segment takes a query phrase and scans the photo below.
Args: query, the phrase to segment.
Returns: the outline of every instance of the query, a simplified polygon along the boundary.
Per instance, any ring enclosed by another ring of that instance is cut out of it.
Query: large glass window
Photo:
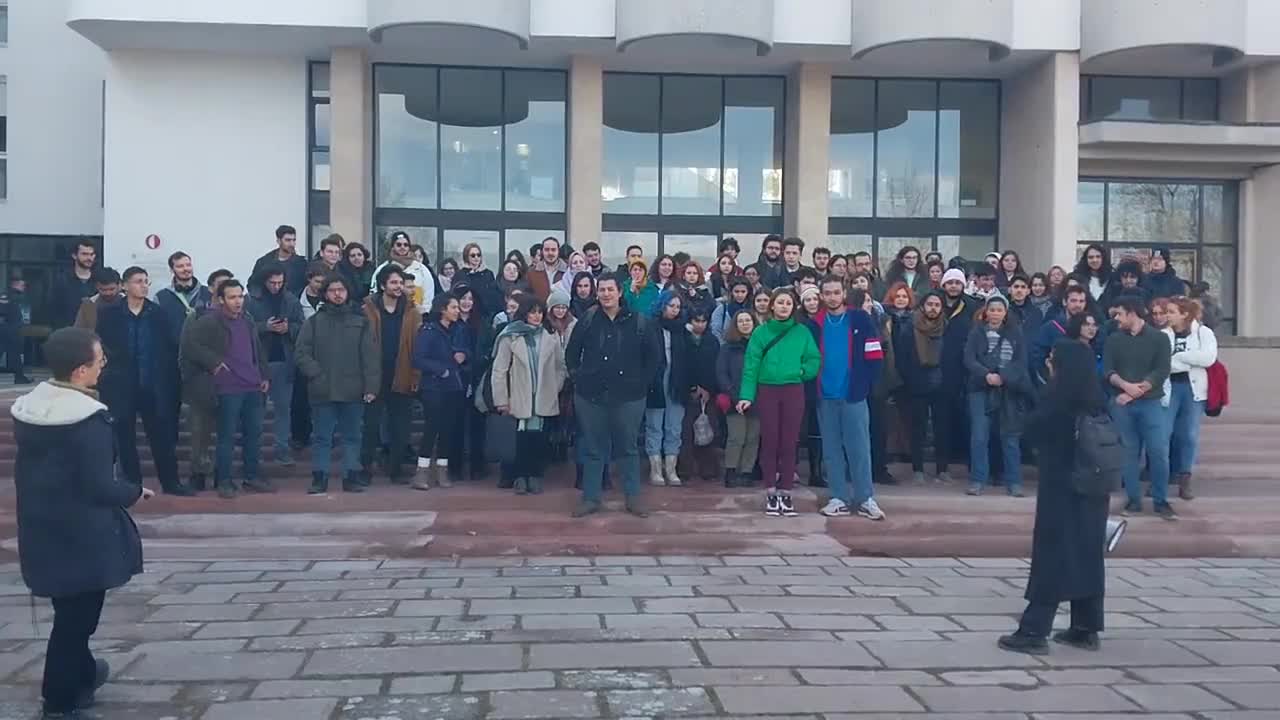
[[[1218,119],[1218,81],[1213,78],[1187,78],[1108,76],[1085,76],[1082,81],[1081,117],[1088,121],[1109,119],[1113,120],[1214,121]]]
[[[444,257],[455,257],[466,242],[480,242],[490,266],[497,268],[501,255],[510,249],[528,250],[522,233],[532,233],[538,240],[549,235],[563,237],[566,171],[566,73],[554,70],[379,65],[374,68],[376,92],[376,156],[375,223],[381,232],[403,227],[418,228],[434,264]],[[381,236],[374,253],[382,258],[387,249]]]
[[[1178,181],[1137,179],[1131,180],[1086,179],[1081,181],[1078,196],[1078,240],[1081,252],[1085,244],[1096,242],[1108,249],[1113,266],[1126,259],[1134,259],[1146,265],[1156,248],[1170,248],[1171,263],[1181,278],[1188,281],[1205,281],[1222,306],[1226,331],[1233,332],[1236,315],[1237,218],[1238,214],[1237,185],[1232,182],[1186,180]]]
[[[948,258],[958,255],[973,260],[994,249],[998,222],[1000,119],[1000,82],[984,80],[910,80],[836,77],[832,81],[831,122],[828,181],[830,246],[869,251],[880,265],[886,267],[901,246],[916,245],[923,251],[936,250]]]
[[[783,130],[786,80],[779,77],[720,76],[680,74],[660,75],[607,72],[604,77],[602,198],[607,261],[620,261],[628,244],[654,244],[653,253],[686,252],[703,262],[714,258],[718,240],[725,236],[753,237],[781,231]]]

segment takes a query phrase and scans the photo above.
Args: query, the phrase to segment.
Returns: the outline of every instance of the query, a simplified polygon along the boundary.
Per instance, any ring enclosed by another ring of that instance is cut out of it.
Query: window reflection
[[[999,128],[999,85],[988,82],[943,82],[940,89],[938,195],[938,217],[996,218]]]
[[[929,237],[890,237],[882,236],[877,239],[875,257],[882,275],[888,271],[890,265],[894,260],[898,252],[905,247],[912,246],[918,249],[922,255],[932,248],[933,239]]]
[[[440,257],[437,240],[439,231],[433,227],[424,227],[380,225],[375,228],[376,243],[373,252],[378,263],[385,261],[389,256],[391,234],[404,230],[409,236],[411,244],[420,245],[426,249],[434,267],[438,267]],[[323,238],[323,235],[313,237]]]
[[[717,77],[683,76],[667,76],[662,78],[661,124],[663,133],[662,158],[662,214],[719,214],[720,190],[720,123],[723,104],[721,79]]]
[[[1206,185],[1202,187],[1203,205],[1204,243],[1234,243],[1237,236],[1238,209],[1236,194],[1236,185]]]
[[[506,129],[506,210],[560,212],[564,211],[565,173],[565,117],[566,77],[562,72],[508,71],[505,80],[505,113],[510,123]]]
[[[725,82],[723,207],[725,215],[780,215],[782,203],[783,110],[784,82],[782,78],[726,78]]]
[[[1101,183],[1080,182],[1078,186],[1077,215],[1077,240],[1084,242],[1099,242],[1104,239],[1105,193],[1105,185]]]
[[[715,235],[694,235],[666,234],[663,239],[663,253],[673,255],[680,252],[687,253],[700,264],[704,272],[714,264],[719,238]]]
[[[436,186],[437,144],[436,110],[437,100],[437,72],[435,68],[389,66],[376,68],[378,147],[377,151],[378,181],[376,196],[378,207],[437,208]]]
[[[453,69],[441,69],[440,80],[441,161],[442,207],[456,209],[499,209],[501,200],[501,128],[504,123],[501,70]],[[525,113],[528,109],[520,108],[518,112]]]
[[[460,267],[464,266],[462,250],[467,244],[475,243],[480,246],[486,266],[492,268],[500,267],[500,263],[496,260],[499,256],[500,244],[498,231],[484,230],[458,230],[446,229],[442,235],[442,246],[440,258],[440,263],[445,258],[452,258],[458,263]],[[439,261],[435,266],[439,269]]]
[[[1108,183],[1107,239],[1111,242],[1193,243],[1199,239],[1198,216],[1199,190],[1198,185],[1157,183]]]
[[[875,80],[833,78],[832,89],[829,152],[828,190],[830,214],[834,216],[872,217],[875,140]]]
[[[658,234],[654,232],[640,232],[606,231],[601,233],[600,243],[602,250],[602,255],[606,264],[611,266],[622,265],[626,257],[626,248],[631,245],[637,245],[643,248],[646,264],[658,255]]]
[[[936,102],[937,84],[929,81],[893,81],[878,82],[877,123],[878,158],[877,173],[877,202],[876,215],[882,217],[932,217],[935,213],[934,183],[935,179]]]
[[[606,73],[604,79],[603,175],[601,191],[605,213],[658,213],[658,147],[660,78],[656,76]]]
[[[936,242],[936,250],[941,253],[945,262],[955,257],[961,257],[971,261],[981,260],[985,255],[997,249],[995,237],[990,235],[972,236],[939,235]]]
[[[513,250],[519,250],[528,262],[530,255],[530,249],[535,245],[540,245],[548,237],[554,237],[563,244],[565,232],[557,230],[522,229],[511,229],[505,230],[502,252],[503,258]],[[486,264],[492,268],[497,262],[490,262],[486,256]]]
[[[828,246],[834,255],[849,255],[860,252],[872,252],[873,240],[872,235],[849,234],[847,235],[829,235]]]
[[[1083,86],[1087,92],[1081,97],[1084,116],[1089,120],[1168,120],[1213,121],[1218,119],[1219,80],[1212,78],[1126,77],[1116,76],[1092,76],[1085,79]]]

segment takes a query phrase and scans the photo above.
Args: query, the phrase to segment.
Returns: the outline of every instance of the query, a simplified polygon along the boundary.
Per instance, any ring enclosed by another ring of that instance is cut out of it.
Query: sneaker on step
[[[919,485],[924,485],[927,481],[924,472],[920,471],[914,471],[913,474],[913,483]]]
[[[874,498],[869,498],[858,506],[857,513],[861,516],[874,521],[879,521],[884,520],[886,516]]]
[[[953,481],[953,479],[949,472],[943,471],[937,475],[936,482],[940,484],[951,484]]]
[[[787,517],[796,517],[798,514],[794,507],[792,499],[789,494],[781,494],[777,496],[781,515]]]
[[[1122,516],[1127,517],[1140,514],[1143,512],[1142,502],[1138,500],[1127,501],[1121,512]]]
[[[849,516],[851,512],[847,504],[843,501],[837,498],[831,498],[827,504],[818,511],[823,515],[829,517],[836,517]]]
[[[1170,504],[1166,502],[1155,506],[1153,511],[1162,519],[1168,521],[1177,521],[1179,517]]]
[[[966,492],[967,495],[972,496],[981,496],[983,493],[983,487],[981,484],[973,483],[969,485],[969,486]]]
[[[767,496],[764,513],[768,516],[775,517],[781,516],[781,508],[778,495],[770,492]]]

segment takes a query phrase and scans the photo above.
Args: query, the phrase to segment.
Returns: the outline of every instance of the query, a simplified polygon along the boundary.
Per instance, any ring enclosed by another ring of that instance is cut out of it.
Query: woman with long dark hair
[[[1021,263],[1020,257],[1016,251],[1010,250],[1006,250],[1000,256],[995,277],[997,287],[1003,289],[1009,287],[1014,277],[1026,274]]]
[[[433,298],[431,308],[415,339],[413,365],[421,374],[419,393],[423,407],[424,427],[418,454],[418,468],[411,486],[418,490],[429,490],[433,483],[444,488],[452,487],[449,471],[448,453],[453,443],[467,388],[465,372],[469,359],[466,349],[465,332],[459,324],[460,312],[458,300],[449,294],[441,293]]]
[[[493,399],[496,411],[517,419],[515,460],[502,466],[504,477],[509,478],[516,494],[541,494],[543,490],[543,473],[549,458],[548,434],[553,421],[560,413],[560,393],[567,379],[563,351],[557,338],[548,330],[546,305],[535,296],[525,296],[521,300],[514,319],[505,326],[497,339],[491,376]]]
[[[1030,277],[1030,288],[1031,292],[1028,300],[1036,309],[1040,311],[1043,318],[1048,319],[1055,315],[1058,303],[1046,273],[1037,272]]]
[[[1059,603],[1071,602],[1070,627],[1053,635],[1055,642],[1087,650],[1100,649],[1099,632],[1103,630],[1105,582],[1104,556],[1109,499],[1106,495],[1082,494],[1075,488],[1076,434],[1073,430],[1081,417],[1105,414],[1106,402],[1096,374],[1094,354],[1090,348],[1077,340],[1061,339],[1053,347],[1049,361],[1050,378],[1041,402],[1026,422],[1026,437],[1037,452],[1039,475],[1030,573],[1025,594],[1028,603],[1016,632],[1000,637],[998,646],[1009,651],[1040,655],[1048,654],[1048,638]]]
[[[1099,243],[1090,243],[1084,250],[1074,270],[1075,274],[1086,279],[1086,287],[1094,301],[1100,301],[1112,280],[1113,269],[1109,258],[1104,248]]]
[[[438,277],[439,284],[444,292],[451,292],[453,286],[453,282],[459,271],[459,265],[452,257],[448,257],[441,262],[440,271]]]
[[[710,279],[710,288],[713,298],[719,300],[723,298],[733,280],[741,276],[742,272],[738,266],[733,255],[723,252],[718,258]]]
[[[649,462],[651,485],[679,486],[683,484],[676,467],[682,444],[682,435],[686,401],[694,387],[691,359],[691,345],[684,319],[684,296],[674,290],[661,293],[659,323],[663,352],[663,362],[649,389],[644,422],[644,443]]]
[[[670,288],[677,280],[677,266],[673,257],[667,253],[656,258],[650,268],[649,284],[659,292]]]
[[[1168,326],[1163,332],[1170,337],[1171,353],[1168,396],[1170,400],[1169,415],[1172,426],[1171,446],[1174,450],[1171,457],[1171,468],[1174,480],[1179,486],[1179,496],[1185,500],[1193,500],[1192,475],[1197,457],[1201,424],[1208,395],[1208,370],[1218,359],[1218,343],[1214,331],[1199,322],[1201,308],[1196,300],[1184,297],[1177,297],[1167,301],[1165,306]]]
[[[981,495],[988,483],[990,474],[989,443],[993,432],[998,437],[1003,461],[1003,482],[1009,496],[1022,498],[1021,451],[1020,442],[1026,410],[1030,405],[1032,389],[1028,368],[1026,343],[1020,323],[1012,319],[1008,302],[1003,296],[996,294],[987,299],[979,320],[970,332],[965,346],[964,363],[968,373],[968,394],[970,429],[970,478],[969,495]]]
[[[596,296],[596,285],[594,276],[588,272],[581,273],[575,278],[569,298],[568,308],[573,318],[581,319],[594,307],[598,304]]]
[[[494,272],[486,267],[482,248],[477,243],[467,243],[462,250],[462,266],[454,281],[456,285],[466,285],[473,290],[479,303],[480,313],[486,320],[490,319],[498,312],[502,310],[504,291],[500,286]]]
[[[343,259],[338,266],[339,273],[346,277],[352,290],[352,295],[348,302],[354,306],[359,306],[370,293],[374,274],[374,267],[372,263],[372,258],[367,248],[358,242],[351,242],[344,248]]]
[[[464,375],[468,398],[473,397],[488,368],[492,355],[495,336],[490,321],[483,316],[480,303],[474,289],[465,285],[456,285],[452,294],[458,300],[459,312],[458,324],[460,340],[469,359]],[[449,451],[449,473],[455,482],[464,478],[463,467],[465,461],[470,479],[475,482],[483,478],[487,465],[485,453],[485,419],[473,402],[467,402],[465,411],[453,419],[459,426],[452,437],[453,443]]]
[[[527,293],[531,291],[528,283],[524,276],[524,270],[522,265],[518,260],[510,259],[503,262],[500,274],[496,282],[503,299],[513,291],[517,290]],[[494,308],[494,314],[503,311],[504,307],[500,299],[499,305]]]
[[[892,285],[897,282],[905,282],[915,295],[922,295],[930,290],[929,274],[921,258],[921,252],[917,247],[908,245],[900,249],[885,274],[884,281],[886,285]]]

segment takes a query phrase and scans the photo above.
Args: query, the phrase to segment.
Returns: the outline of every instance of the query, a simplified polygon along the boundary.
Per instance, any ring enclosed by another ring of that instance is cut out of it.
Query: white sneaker
[[[874,498],[869,498],[858,507],[857,512],[860,516],[876,521],[884,520],[886,516],[879,506]]]
[[[832,498],[824,507],[819,510],[821,514],[828,517],[836,517],[849,516],[851,512],[847,504],[843,501],[837,498]]]

